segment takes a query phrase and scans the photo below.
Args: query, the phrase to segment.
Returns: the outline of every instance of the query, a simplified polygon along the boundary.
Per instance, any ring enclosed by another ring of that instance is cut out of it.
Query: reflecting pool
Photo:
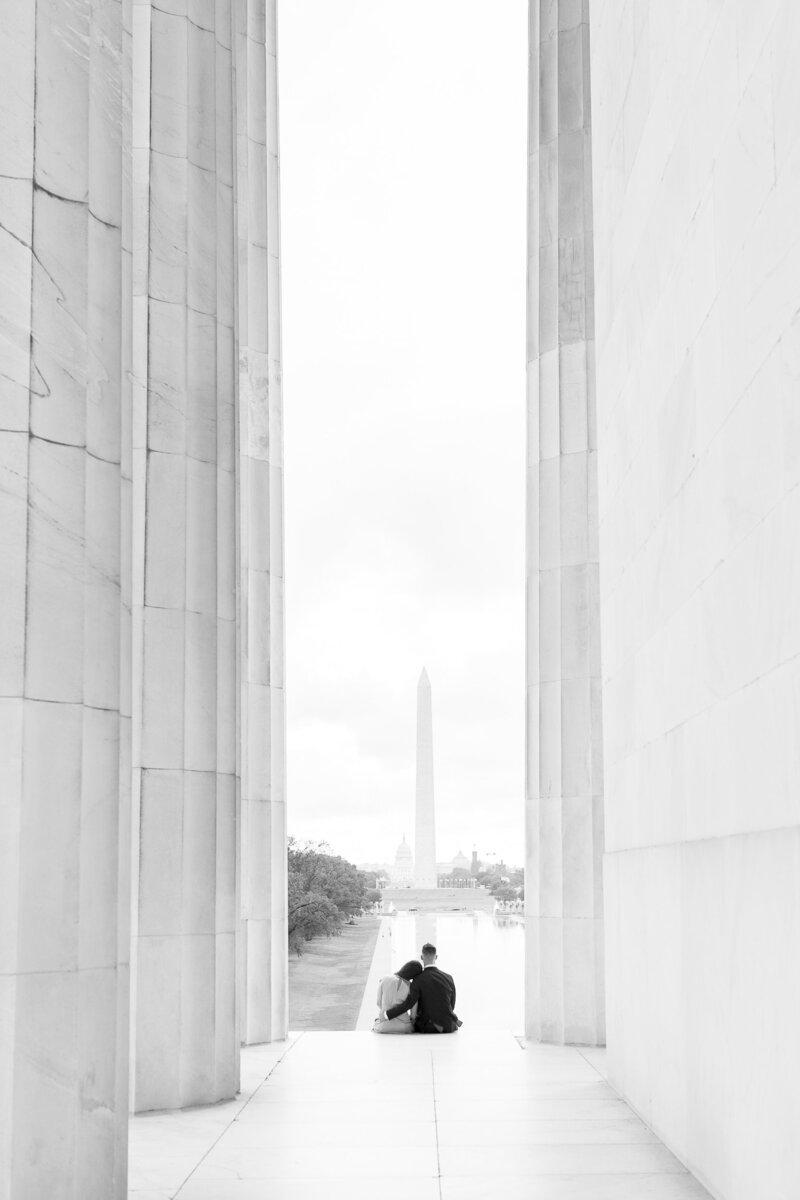
[[[418,958],[422,943],[430,942],[437,946],[437,965],[454,977],[457,991],[456,1011],[466,1026],[477,1029],[508,1029],[520,1035],[524,1028],[524,927],[521,921],[480,913],[472,914],[448,913],[400,913],[396,916],[383,918],[358,1027],[369,1028],[376,1013],[375,1000],[378,979],[412,958]]]

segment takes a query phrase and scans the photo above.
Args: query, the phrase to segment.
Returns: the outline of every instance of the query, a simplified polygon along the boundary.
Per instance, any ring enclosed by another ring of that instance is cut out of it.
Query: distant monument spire
[[[437,887],[435,837],[431,684],[424,667],[418,683],[417,698],[416,796],[414,880],[417,887],[432,888]]]

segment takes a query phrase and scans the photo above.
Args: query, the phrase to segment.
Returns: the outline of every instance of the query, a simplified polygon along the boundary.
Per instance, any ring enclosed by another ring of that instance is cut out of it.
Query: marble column
[[[237,310],[239,407],[238,412],[239,530],[239,652],[241,723],[242,921],[241,935],[241,1040],[251,1043],[282,1039],[287,1034],[287,867],[286,862],[283,577],[283,484],[280,292],[278,113],[276,47],[276,0],[248,0],[237,9],[239,23],[235,35],[236,89],[238,285]]]
[[[134,823],[138,838],[138,871],[134,884],[135,1038],[134,1107],[139,1110],[209,1103],[235,1094],[239,1078],[239,1029],[236,996],[238,905],[236,578],[236,432],[235,261],[236,257],[233,32],[232,0],[190,5],[136,4],[134,35],[134,185],[137,213],[134,265],[134,668]]]
[[[531,0],[529,46],[528,426],[527,670],[526,1033],[541,1041],[595,1044],[604,1041],[602,881],[603,827],[595,427],[590,88],[589,83],[589,0]]]
[[[414,881],[417,888],[433,888],[437,887],[436,862],[432,717],[432,703],[431,686],[427,672],[424,668],[418,681],[417,698],[416,788]]]
[[[127,374],[124,322],[124,169],[128,90],[125,4],[43,0],[35,4],[6,4],[0,18],[0,73],[5,98],[0,113],[0,249],[4,261],[0,292],[0,542],[0,742],[3,748],[0,793],[0,1197],[4,1200],[112,1200],[126,1195],[129,810],[125,786],[127,722],[121,719],[121,528],[121,458],[125,452],[123,379]]]

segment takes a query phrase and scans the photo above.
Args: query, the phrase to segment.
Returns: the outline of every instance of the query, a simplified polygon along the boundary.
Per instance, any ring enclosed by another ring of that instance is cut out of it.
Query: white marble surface
[[[509,1033],[462,1032],[448,1037],[381,1038],[369,1033],[303,1033],[286,1048],[254,1048],[243,1051],[243,1095],[229,1104],[175,1114],[154,1114],[132,1119],[130,1200],[253,1200],[268,1195],[276,1200],[303,1200],[321,1195],[359,1200],[375,1197],[483,1198],[499,1190],[521,1196],[571,1200],[708,1200],[707,1193],[615,1094],[603,1077],[601,1060],[595,1064],[576,1049],[521,1044]]]
[[[240,1001],[242,1039],[246,1045],[286,1036],[288,1014],[286,860],[283,574],[283,449],[280,322],[280,255],[278,207],[278,107],[276,54],[276,4],[250,1],[239,8],[234,36],[238,117],[236,166],[239,195],[247,199],[237,206],[238,268],[237,321],[238,338],[240,539],[239,544],[239,637],[240,647],[242,878],[241,882],[242,978]]]
[[[134,309],[141,453],[135,457],[134,490],[140,513],[134,593],[135,660],[141,662],[140,694],[134,716],[135,822],[139,838],[135,925],[135,1108],[178,1107],[225,1098],[236,1090],[240,1034],[250,1043],[284,1036],[286,1028],[286,949],[282,563],[282,444],[279,312],[270,313],[271,277],[279,271],[277,208],[268,219],[278,148],[274,134],[267,152],[269,120],[276,125],[277,72],[267,73],[267,36],[274,56],[275,7],[256,0],[235,4],[170,5],[139,14],[134,39],[135,94],[150,96],[135,113],[134,191],[143,204],[133,276],[140,305]]]
[[[554,4],[530,4],[529,115],[528,335],[527,642],[526,902],[527,940],[526,1023],[527,1035],[550,1042],[603,1043],[604,1035],[602,848],[603,844],[603,797],[594,387],[594,355],[588,5],[558,0]]]
[[[798,1109],[800,978],[791,948],[800,940],[799,876],[800,760],[797,750],[800,611],[797,541],[800,470],[798,278],[800,251],[796,214],[800,201],[799,12],[789,0],[669,7],[599,0],[592,5],[599,493],[606,783],[609,1057],[611,1079],[676,1152],[725,1200],[795,1194],[800,1180],[800,1160],[789,1114]]]
[[[129,843],[127,796],[118,784],[129,760],[126,723],[120,720],[123,532],[120,505],[125,355],[122,207],[125,124],[122,4],[95,5],[75,0],[68,5],[11,6],[1,17],[0,69],[4,90],[0,134],[3,176],[0,186],[0,412],[2,584],[0,598],[3,782],[0,813],[0,1197],[121,1197],[125,1195],[127,1055],[127,862]]]
[[[156,6],[145,0],[46,0],[10,8],[0,16],[0,70],[5,92],[0,121],[0,245],[4,266],[0,283],[0,595],[0,729],[5,747],[0,824],[0,1196],[106,1199],[124,1194],[128,1031],[133,1029],[134,1105],[179,1105],[233,1095],[238,1085],[240,984],[237,967],[242,898],[239,768],[244,757],[257,778],[255,798],[267,811],[246,872],[256,948],[246,965],[248,1037],[279,1037],[286,1025],[282,471],[276,30],[274,0],[181,0]],[[251,488],[243,458],[264,469]],[[129,1027],[129,950],[134,941]]]

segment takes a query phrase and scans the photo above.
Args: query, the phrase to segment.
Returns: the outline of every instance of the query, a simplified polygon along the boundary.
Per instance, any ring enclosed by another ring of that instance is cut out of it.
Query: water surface
[[[437,946],[438,954],[437,965],[454,977],[457,991],[456,1011],[465,1024],[474,1029],[506,1029],[520,1035],[524,1027],[524,928],[521,922],[495,917],[489,914],[426,913],[420,914],[401,913],[393,917],[384,917],[365,997],[365,1007],[372,1006],[370,1019],[375,1016],[374,997],[376,978],[399,968],[407,959],[418,958],[422,943],[430,942]]]

